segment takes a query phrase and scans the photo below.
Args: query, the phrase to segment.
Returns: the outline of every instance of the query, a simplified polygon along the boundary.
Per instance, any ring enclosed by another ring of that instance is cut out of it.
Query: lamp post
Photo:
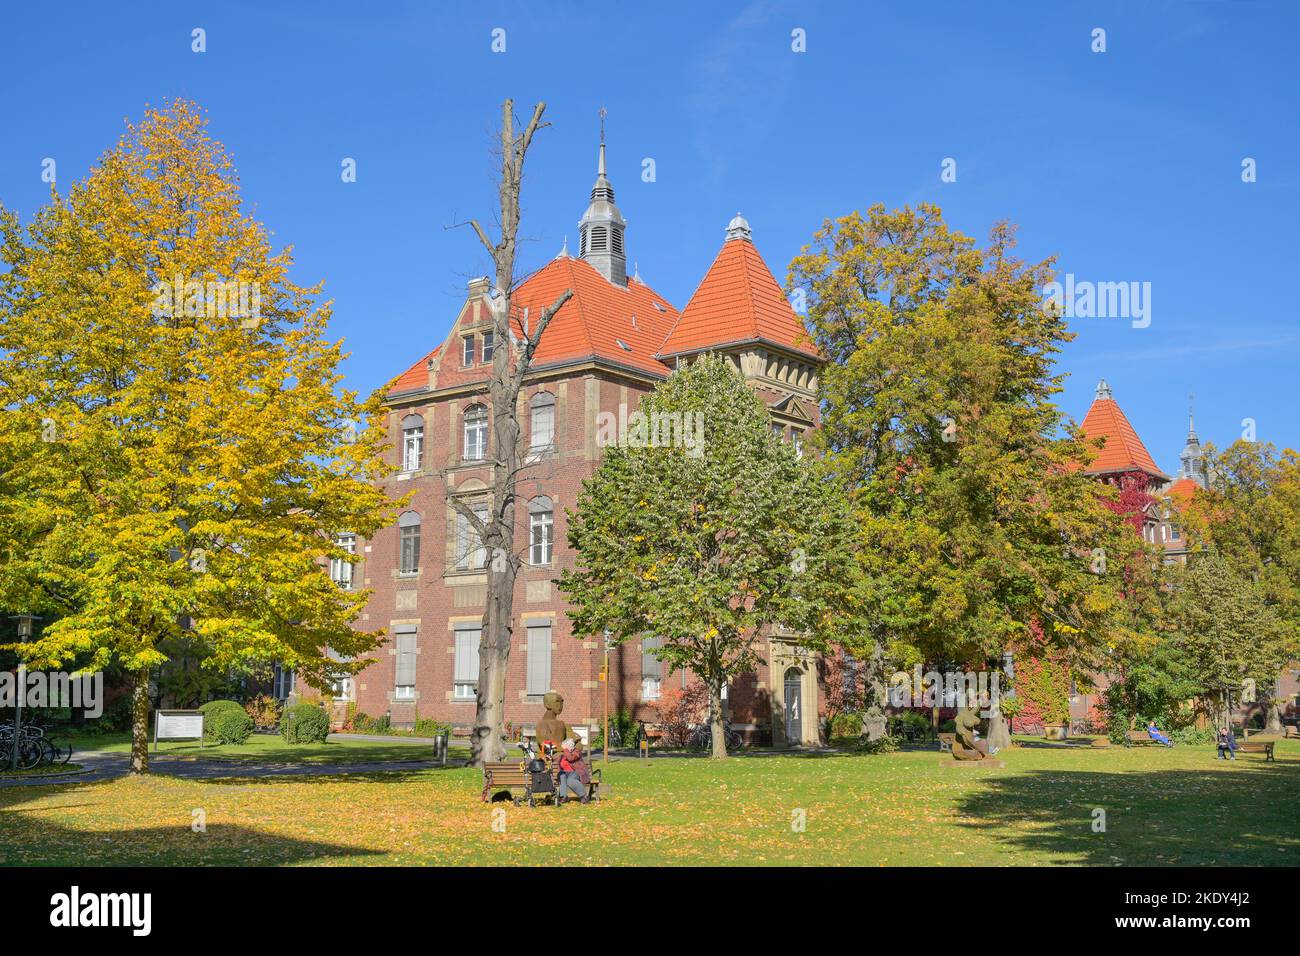
[[[21,714],[26,688],[26,671],[25,664],[20,656],[17,671],[17,685],[15,701],[14,736],[11,754],[11,770],[18,770],[18,761],[20,746]],[[30,614],[14,615],[18,625],[18,635],[21,643],[25,643],[32,637],[33,623],[37,616]]]
[[[603,683],[603,748],[602,767],[606,770],[608,765],[609,715],[609,666],[610,632],[607,628],[603,635],[603,664],[600,678]]]

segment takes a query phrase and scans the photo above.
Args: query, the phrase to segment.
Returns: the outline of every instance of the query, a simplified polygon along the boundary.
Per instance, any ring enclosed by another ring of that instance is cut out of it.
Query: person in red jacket
[[[590,769],[584,757],[580,746],[572,739],[565,739],[562,744],[561,754],[559,760],[560,774],[557,798],[558,802],[564,802],[566,793],[570,792],[579,797],[581,803],[589,803],[588,791],[591,778]]]

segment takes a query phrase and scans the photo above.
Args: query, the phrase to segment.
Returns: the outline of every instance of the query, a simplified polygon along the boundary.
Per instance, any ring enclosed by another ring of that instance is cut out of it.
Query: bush
[[[831,739],[855,739],[861,736],[863,732],[863,715],[859,713],[842,713],[836,715],[831,722],[830,733]]]
[[[241,707],[214,709],[204,717],[204,734],[205,740],[219,744],[245,744],[255,727],[253,721]]]
[[[387,735],[391,729],[391,717],[386,714],[379,717],[371,717],[363,712],[357,712],[352,717],[348,729],[358,734]]]
[[[1213,728],[1198,728],[1191,726],[1172,730],[1169,734],[1171,740],[1177,743],[1190,744],[1208,744],[1217,742],[1217,734]]]
[[[255,729],[274,729],[278,727],[280,720],[282,708],[282,704],[270,695],[261,694],[247,701],[244,706],[245,712],[253,722]]]
[[[243,713],[244,709],[242,705],[235,701],[222,699],[210,701],[202,705],[198,708],[205,716],[205,722],[210,719],[217,713],[223,711],[235,711]]]
[[[872,755],[888,754],[898,750],[901,742],[900,738],[886,734],[873,741],[868,740],[864,737],[857,748],[860,753]]]
[[[452,725],[432,718],[417,718],[414,727],[414,736],[421,737],[434,737],[445,733],[450,737]]]
[[[310,704],[298,704],[285,709],[281,722],[280,732],[283,739],[288,743],[321,743],[325,741],[330,731],[330,715],[321,707]]]
[[[629,708],[623,708],[616,713],[610,715],[609,720],[612,740],[618,742],[612,745],[631,749],[637,746],[636,736],[639,728],[638,720],[634,719]],[[594,736],[590,745],[592,749],[602,748],[604,744],[604,729],[602,724]]]

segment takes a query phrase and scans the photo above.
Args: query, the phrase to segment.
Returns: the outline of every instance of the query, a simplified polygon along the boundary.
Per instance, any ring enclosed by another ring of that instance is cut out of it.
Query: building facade
[[[606,173],[602,141],[594,186],[579,224],[578,255],[567,248],[519,285],[512,298],[522,327],[568,288],[573,294],[544,333],[518,402],[525,468],[518,481],[516,548],[521,557],[507,685],[506,720],[525,728],[543,715],[541,696],[552,688],[565,696],[565,718],[589,736],[599,726],[605,707],[653,721],[653,704],[672,685],[684,686],[689,675],[670,671],[654,657],[654,638],[626,642],[610,651],[608,695],[600,677],[606,648],[600,635],[574,634],[554,580],[575,561],[567,546],[566,509],[575,508],[582,483],[601,461],[601,422],[625,423],[644,397],[680,363],[708,351],[727,356],[769,407],[773,428],[795,444],[817,424],[816,390],[820,358],[756,247],[748,224],[739,214],[728,224],[721,248],[689,302],[680,310],[627,269],[626,225]],[[389,457],[398,470],[384,482],[392,497],[411,496],[395,523],[367,540],[339,539],[359,557],[355,564],[337,561],[331,571],[339,585],[373,590],[358,626],[369,631],[383,626],[390,635],[358,675],[334,688],[336,713],[348,708],[372,716],[388,714],[396,727],[428,717],[468,728],[475,716],[480,629],[487,592],[487,553],[452,500],[486,513],[490,493],[493,426],[488,391],[493,351],[512,344],[494,341],[489,279],[472,280],[447,336],[397,377],[386,398]],[[766,665],[726,690],[732,725],[754,739],[800,744],[818,741],[816,664],[790,640],[773,634],[766,641]]]

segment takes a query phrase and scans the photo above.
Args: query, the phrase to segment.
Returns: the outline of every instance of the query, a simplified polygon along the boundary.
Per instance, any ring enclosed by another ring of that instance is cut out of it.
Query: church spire
[[[1191,479],[1199,485],[1205,488],[1206,482],[1206,469],[1203,451],[1194,426],[1194,396],[1189,396],[1189,430],[1185,446],[1180,456],[1181,467],[1178,477]]]
[[[579,224],[579,258],[587,261],[613,283],[623,286],[627,285],[626,260],[624,245],[625,221],[615,203],[614,190],[606,174],[606,157],[604,131],[604,121],[607,111],[602,107],[599,112],[601,127],[596,180],[591,191],[589,204]]]

